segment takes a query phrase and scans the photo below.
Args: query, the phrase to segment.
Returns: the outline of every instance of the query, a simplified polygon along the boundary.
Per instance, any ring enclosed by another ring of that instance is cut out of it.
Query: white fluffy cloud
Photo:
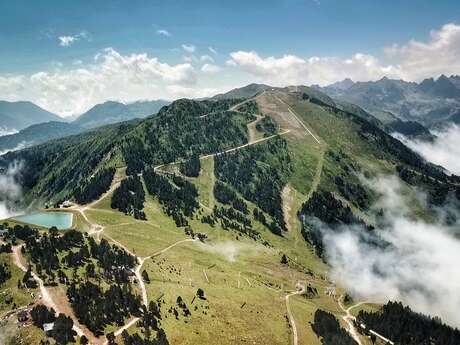
[[[83,39],[89,40],[89,33],[85,31],[83,31],[78,34],[74,35],[67,35],[59,36],[58,39],[59,45],[63,47],[68,47],[80,40]]]
[[[58,36],[59,44],[60,46],[67,47],[71,45],[76,41],[76,37],[74,36],[60,36],[59,38]]]
[[[326,256],[332,267],[331,277],[342,284],[358,299],[382,302],[389,300],[401,300],[417,311],[441,317],[443,321],[457,327],[460,326],[460,315],[457,308],[460,303],[460,279],[456,264],[460,258],[460,241],[458,237],[459,223],[448,225],[441,222],[443,210],[439,210],[440,214],[434,222],[415,220],[410,213],[410,207],[405,197],[404,189],[396,177],[382,177],[368,182],[382,196],[374,206],[376,210],[384,210],[384,227],[376,229],[376,233],[387,242],[388,246],[376,246],[366,230],[350,226],[337,230],[331,230],[324,226],[323,231]]]
[[[164,29],[160,29],[156,31],[157,35],[161,36],[170,37],[171,35],[171,34],[168,30]]]
[[[17,210],[14,209],[14,205],[16,201],[20,199],[22,192],[20,185],[17,182],[17,177],[20,172],[22,168],[22,164],[16,162],[9,166],[5,172],[0,173],[0,220],[8,218],[16,214]]]
[[[182,44],[182,49],[188,53],[194,53],[196,50],[196,46],[192,45]]]
[[[460,74],[460,25],[450,23],[443,26],[438,30],[434,30],[430,32],[430,39],[426,42],[421,42],[413,40],[404,45],[393,45],[385,50],[388,55],[394,58],[398,61],[397,68],[400,72],[400,77],[404,79],[413,80],[419,80],[427,77],[438,76],[442,74]]]
[[[95,104],[110,99],[125,101],[132,101],[140,99],[175,98],[176,94],[171,86],[185,86],[190,87],[196,85],[197,79],[196,72],[193,66],[187,63],[172,65],[162,62],[157,58],[142,54],[123,55],[113,49],[109,48],[96,56],[93,64],[83,67],[76,67],[66,70],[58,68],[51,72],[38,72],[30,75],[0,76],[0,91],[2,98],[13,101],[18,100],[30,100],[51,111],[64,115],[70,115],[83,112]],[[201,96],[201,90],[195,90],[189,96]]]
[[[453,124],[445,128],[433,132],[436,136],[435,140],[432,142],[420,140],[413,140],[405,137],[399,134],[395,134],[395,136],[406,144],[409,148],[418,153],[427,160],[435,164],[440,165],[449,170],[450,172],[460,176],[460,126]]]
[[[30,100],[47,109],[63,115],[69,115],[83,112],[95,104],[109,99],[125,101],[131,101],[140,99],[163,98],[173,99],[179,96],[194,97],[210,96],[203,90],[211,91],[205,84],[200,84],[199,79],[200,74],[206,82],[218,85],[220,92],[233,88],[238,85],[261,82],[278,86],[293,84],[316,84],[325,85],[349,77],[356,81],[376,80],[384,76],[409,80],[416,80],[441,74],[460,74],[460,25],[448,24],[433,32],[425,42],[411,41],[406,44],[389,46],[381,58],[363,53],[356,53],[347,58],[328,56],[301,57],[296,55],[262,56],[254,51],[233,51],[225,65],[231,68],[226,78],[221,77],[228,68],[219,67],[215,62],[218,51],[212,47],[207,48],[207,54],[196,55],[198,48],[191,44],[184,44],[172,50],[177,53],[185,52],[184,63],[171,64],[143,53],[124,55],[110,48],[100,53],[92,64],[85,64],[79,61],[67,66],[56,64],[47,70],[30,74],[0,75],[0,93],[2,99],[11,100]],[[77,40],[91,40],[88,32],[82,32],[74,36],[61,36],[63,46],[69,46]],[[159,28],[156,34],[168,36],[167,30]]]
[[[215,74],[221,71],[221,67],[217,66],[218,65],[210,64],[207,63],[202,66],[201,71],[208,74]]]
[[[446,24],[438,30],[431,32],[429,41],[425,42],[411,41],[404,45],[394,45],[385,49],[385,57],[391,59],[393,63],[385,63],[380,59],[374,56],[362,53],[357,53],[346,59],[335,57],[310,57],[306,58],[293,55],[286,55],[279,57],[262,57],[254,51],[237,51],[230,54],[231,59],[227,62],[228,66],[233,66],[257,78],[262,82],[281,85],[292,84],[316,84],[325,85],[349,77],[356,81],[376,80],[384,76],[395,78],[400,78],[411,81],[419,81],[424,78],[436,76],[443,74],[460,74],[460,25]]]
[[[200,60],[201,62],[214,63],[214,58],[209,55],[205,54],[200,57]]]
[[[12,129],[4,127],[1,127],[0,125],[0,137],[3,136],[14,134],[18,132],[16,129]],[[0,155],[2,154],[0,150]]]
[[[293,84],[316,84],[325,85],[349,77],[355,80],[367,80],[380,78],[384,76],[397,77],[398,71],[392,66],[382,66],[374,56],[359,53],[355,54],[349,59],[342,59],[334,57],[311,57],[306,59],[293,55],[285,55],[279,58],[273,57],[263,58],[255,52],[236,51],[230,54],[231,59],[227,61],[228,65],[236,67],[256,77],[262,82],[280,85]]]

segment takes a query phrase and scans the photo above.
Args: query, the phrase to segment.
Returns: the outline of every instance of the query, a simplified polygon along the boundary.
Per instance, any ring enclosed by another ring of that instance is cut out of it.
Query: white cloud
[[[221,69],[219,66],[212,64],[204,64],[201,69],[202,72],[209,74],[215,74],[221,71]]]
[[[196,46],[192,45],[182,44],[182,46],[183,50],[189,53],[194,53],[196,50]]]
[[[400,77],[409,80],[420,80],[429,77],[435,77],[444,74],[460,74],[460,25],[450,23],[443,26],[438,30],[434,30],[430,32],[430,40],[427,42],[423,42],[412,40],[408,43],[404,45],[392,45],[385,50],[388,55],[398,60],[397,67],[400,72]]]
[[[19,133],[18,132],[17,130],[13,128],[14,129],[3,127],[0,126],[0,137],[3,136]],[[0,150],[0,154],[1,156],[1,152]]]
[[[45,108],[63,115],[69,115],[82,112],[96,103],[111,99],[123,101],[130,101],[142,98],[175,98],[178,94],[170,90],[187,90],[189,97],[201,95],[203,91],[212,89],[198,83],[199,74],[207,74],[207,80],[220,69],[213,61],[217,52],[213,47],[208,47],[209,54],[196,56],[197,48],[190,44],[184,44],[171,51],[178,52],[185,52],[184,63],[170,64],[143,53],[123,55],[112,49],[107,49],[96,56],[93,63],[87,64],[75,61],[76,65],[66,66],[54,65],[47,70],[31,74],[0,74],[0,93],[5,100],[30,100]],[[433,32],[426,43],[411,41],[404,45],[394,45],[386,49],[386,55],[392,59],[392,64],[382,62],[383,60],[369,54],[357,53],[345,58],[330,56],[301,57],[294,54],[264,57],[253,51],[236,51],[231,53],[226,65],[233,68],[231,79],[225,80],[214,77],[212,85],[219,85],[220,92],[246,83],[259,82],[281,86],[291,84],[317,84],[324,85],[349,77],[356,81],[375,80],[384,76],[414,80],[430,76],[434,73],[460,74],[460,48],[459,38],[460,26],[448,24]],[[90,35],[86,32],[82,32],[74,37],[90,40]],[[193,66],[201,61],[201,68]],[[67,39],[65,44],[70,44],[71,39]]]
[[[14,147],[2,150],[0,150],[0,156],[5,155],[6,153],[15,151],[23,149],[30,145],[26,141],[22,141]],[[12,134],[14,134],[13,132]]]
[[[160,36],[170,37],[171,35],[171,34],[168,30],[162,29],[160,29],[156,31],[156,34]]]
[[[63,47],[68,47],[75,43],[76,42],[82,39],[90,40],[90,35],[87,31],[83,31],[78,34],[74,35],[66,35],[60,36],[58,37],[59,45]]]
[[[194,55],[186,55],[188,56],[183,56],[183,60],[186,62],[190,63],[194,62],[198,62],[200,60]]]
[[[17,178],[22,168],[22,164],[16,162],[13,164],[11,164],[5,172],[0,173],[0,220],[8,218],[16,214],[14,209],[14,205],[20,198],[22,194],[21,186],[17,183]]]
[[[207,54],[200,56],[200,61],[203,62],[214,63],[214,58],[209,55],[205,55]]]
[[[237,67],[246,72],[256,77],[259,81],[271,84],[281,85],[292,84],[316,84],[325,85],[349,77],[355,80],[365,80],[381,78],[386,75],[396,77],[398,72],[391,66],[382,66],[376,58],[372,56],[359,53],[355,54],[349,59],[342,59],[334,57],[311,57],[306,59],[293,55],[285,55],[278,58],[273,56],[264,58],[255,52],[236,51],[230,54],[231,58],[226,64]]]
[[[67,47],[71,45],[77,40],[76,36],[60,36],[59,38],[58,36],[59,44],[60,46]]]
[[[429,41],[421,42],[413,40],[404,45],[394,45],[384,49],[385,56],[393,60],[391,64],[382,62],[383,60],[371,55],[358,52],[347,58],[330,57],[326,56],[301,57],[293,55],[263,57],[253,51],[235,51],[230,54],[231,58],[226,64],[236,67],[263,82],[275,84],[315,84],[326,85],[348,77],[356,81],[363,81],[379,79],[384,76],[412,81],[419,81],[424,78],[436,76],[443,74],[460,74],[460,26],[455,24],[447,24],[437,30],[431,32]]]
[[[452,173],[460,176],[460,127],[454,124],[453,124],[443,129],[432,133],[437,136],[433,142],[418,140],[412,140],[399,134],[394,135],[414,151],[418,153],[427,160],[435,164],[440,165],[447,169]]]
[[[207,97],[222,92],[222,89],[212,88],[205,88],[207,87],[200,88],[196,88],[183,86],[175,84],[176,85],[170,85],[166,87],[168,94],[174,95],[174,99],[181,98],[187,98],[194,97],[198,98]]]
[[[111,99],[123,101],[134,101],[139,99],[176,98],[176,93],[167,86],[186,86],[191,90],[190,86],[197,85],[197,76],[194,67],[187,63],[172,65],[162,62],[157,57],[151,57],[144,53],[140,54],[122,55],[113,49],[109,48],[96,55],[93,64],[85,66],[75,66],[71,69],[62,69],[58,68],[53,71],[39,72],[30,75],[0,76],[0,92],[3,98],[11,101],[22,100],[29,100],[49,110],[65,116],[83,112],[95,104]],[[191,97],[201,94],[201,90],[196,90],[187,95]]]
[[[389,300],[401,300],[417,311],[441,317],[443,321],[455,326],[460,326],[460,315],[457,307],[460,303],[460,278],[456,264],[460,259],[460,241],[457,237],[459,224],[447,225],[441,222],[442,217],[438,216],[434,222],[426,222],[422,220],[416,220],[410,215],[408,201],[403,198],[404,190],[396,177],[382,177],[370,182],[382,197],[375,206],[375,210],[383,209],[385,225],[375,230],[379,236],[387,242],[388,246],[376,246],[367,230],[350,226],[333,231],[323,225],[324,242],[328,261],[332,265],[331,275],[334,280],[340,282],[358,299],[382,302]]]

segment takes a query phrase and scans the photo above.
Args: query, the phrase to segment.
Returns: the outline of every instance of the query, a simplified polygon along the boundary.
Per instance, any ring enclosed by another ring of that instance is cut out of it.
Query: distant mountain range
[[[381,112],[378,117],[370,113],[357,105],[340,98],[333,98],[322,92],[319,87],[315,86],[311,87],[305,86],[301,86],[275,87],[263,84],[250,84],[240,88],[236,88],[226,93],[219,94],[211,98],[213,100],[218,100],[244,98],[253,97],[259,93],[266,91],[275,90],[285,92],[292,92],[301,93],[302,97],[318,104],[331,107],[336,108],[348,113],[353,113],[383,130],[389,133],[396,132],[403,134],[408,137],[416,137],[423,139],[431,140],[432,137],[428,129],[416,121],[407,121],[401,120],[396,116],[388,112]],[[344,90],[355,83],[349,79],[333,84],[331,87]],[[385,116],[384,120],[380,119]]]
[[[441,75],[438,79],[428,78],[419,83],[389,79],[385,77],[377,81],[361,82],[353,82],[350,78],[325,87],[313,86],[327,94],[336,100],[346,101],[360,106],[375,116],[384,123],[394,122],[396,118],[405,121],[415,121],[427,126],[431,126],[448,121],[454,121],[458,123],[460,119],[460,76],[449,76]]]
[[[32,125],[14,134],[2,136],[0,136],[0,155],[10,151],[12,151],[35,145],[54,139],[56,139],[75,134],[80,133],[83,129],[76,125],[63,122],[53,121]]]
[[[0,130],[8,132],[16,130],[18,131],[35,124],[52,121],[65,121],[57,115],[47,111],[38,106],[33,103],[24,101],[16,102],[0,101]]]
[[[72,123],[78,126],[86,129],[99,127],[105,125],[126,121],[136,118],[143,118],[155,114],[164,106],[169,104],[170,102],[163,100],[156,100],[152,101],[138,101],[133,103],[125,104],[113,101],[109,101],[95,106],[80,116],[74,121]]]
[[[264,84],[252,84],[213,96],[210,100],[236,99],[252,97],[264,91],[274,90],[299,92],[316,102],[356,114],[388,132],[396,131],[412,137],[430,138],[428,128],[450,121],[460,124],[460,76],[442,76],[437,79],[429,78],[419,83],[383,78],[377,81],[357,82],[348,79],[323,87],[292,86],[284,88],[275,87]],[[22,146],[28,146],[74,134],[90,129],[138,118],[142,119],[156,113],[170,102],[162,100],[140,101],[128,104],[113,101],[109,101],[95,106],[69,123],[57,115],[51,113],[30,102],[12,102],[0,101],[0,133],[16,130],[20,133],[0,137],[0,153]]]
[[[66,120],[41,108],[30,102],[8,102],[0,101],[0,155],[4,154],[8,152],[40,144],[50,140],[57,139],[76,134],[98,127],[106,126],[115,123],[129,121],[137,118],[141,119],[157,113],[161,107],[170,103],[162,100],[156,101],[140,101],[128,104],[110,101],[95,106],[71,122],[63,122]]]
[[[153,101],[138,101],[133,103],[125,104],[113,101],[109,101],[95,106],[83,114],[75,118],[71,122],[79,127],[87,129],[130,120],[136,118],[144,118],[158,112],[160,108],[171,103],[164,100],[155,100]],[[69,120],[45,110],[31,102],[24,101],[16,102],[0,101],[0,132],[10,132],[19,131],[32,125],[44,123],[52,121],[67,122]]]

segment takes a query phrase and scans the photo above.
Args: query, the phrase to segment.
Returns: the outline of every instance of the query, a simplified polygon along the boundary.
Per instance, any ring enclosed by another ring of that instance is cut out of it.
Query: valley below
[[[261,89],[244,97],[201,100],[181,99],[163,107],[156,115],[142,120],[111,125],[6,154],[0,158],[0,168],[4,171],[21,161],[21,171],[12,180],[23,192],[14,202],[17,207],[31,206],[41,213],[2,220],[0,256],[0,343],[15,344],[217,344],[369,345],[374,344],[459,344],[457,282],[446,288],[439,281],[456,272],[444,269],[448,261],[457,259],[458,239],[453,235],[459,223],[460,180],[420,157],[361,113],[341,108],[321,92],[307,87]],[[425,258],[431,240],[445,245],[432,247],[433,259]],[[404,256],[398,252],[412,249],[415,254]],[[450,252],[447,258],[442,255],[443,249]]]

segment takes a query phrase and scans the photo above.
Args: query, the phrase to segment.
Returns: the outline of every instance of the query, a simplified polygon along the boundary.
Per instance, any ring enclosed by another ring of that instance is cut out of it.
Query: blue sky
[[[107,53],[104,49],[111,48],[122,57],[144,54],[170,66],[190,64],[194,71],[194,76],[185,76],[185,82],[161,80],[168,86],[181,86],[193,91],[189,96],[200,95],[199,90],[216,91],[253,81],[270,81],[280,84],[293,82],[302,83],[326,83],[335,80],[330,76],[321,80],[319,72],[312,73],[298,59],[280,60],[286,55],[307,61],[312,57],[341,59],[345,61],[360,53],[377,59],[383,70],[368,74],[349,72],[356,79],[371,79],[386,71],[408,79],[419,79],[423,77],[395,71],[399,61],[392,67],[395,56],[386,52],[391,46],[406,47],[412,40],[429,44],[431,31],[441,31],[446,24],[460,25],[460,6],[458,1],[358,1],[332,0],[172,1],[143,1],[139,0],[93,1],[16,0],[0,2],[0,77],[29,77],[40,72],[55,76],[77,68],[96,69],[101,66],[94,59]],[[55,111],[68,114],[84,110],[89,104],[59,110],[55,99],[45,99],[50,92],[43,92],[37,87],[29,92],[30,97],[19,90],[4,92],[11,99],[28,97]],[[236,52],[253,52],[262,60],[249,62],[254,56],[240,56],[236,60],[230,55]],[[274,70],[291,78],[264,78],[264,70]],[[302,69],[304,78],[293,78],[296,72],[283,69],[286,64]],[[136,95],[125,96],[122,91],[113,98],[132,100]],[[157,96],[173,98],[180,93],[162,92]],[[185,51],[181,45],[195,46],[194,53]],[[140,97],[154,98],[153,93],[141,92]],[[204,63],[215,66],[203,72]],[[158,34],[159,30],[166,30],[169,36]],[[100,101],[109,96],[101,96],[93,100]],[[212,59],[202,59],[202,55],[210,55]],[[218,54],[210,51],[211,46]],[[265,60],[272,57],[276,60]],[[79,94],[80,99],[86,98]]]
[[[426,36],[427,32],[448,22],[456,22],[460,15],[459,1],[374,1],[314,0],[190,1],[49,1],[14,0],[1,2],[0,11],[3,15],[0,24],[0,72],[22,71],[45,67],[54,60],[63,62],[75,59],[90,59],[101,49],[111,47],[123,53],[143,51],[173,60],[181,57],[169,50],[185,42],[201,47],[212,46],[225,54],[235,50],[255,50],[262,54],[269,55],[292,53],[299,55],[324,55],[345,56],[361,50],[374,54],[380,53],[382,47],[392,43],[401,43]],[[83,31],[90,33],[91,42],[81,41],[71,49],[61,49],[57,44],[57,35],[75,35]],[[168,30],[172,35],[168,40],[154,34],[159,29]]]

